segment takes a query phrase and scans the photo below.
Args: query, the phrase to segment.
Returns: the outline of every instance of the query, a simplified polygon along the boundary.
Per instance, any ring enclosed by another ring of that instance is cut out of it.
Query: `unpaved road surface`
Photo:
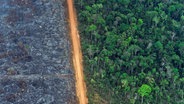
[[[77,28],[77,22],[76,15],[73,5],[73,0],[67,0],[69,16],[70,30],[71,30],[70,32],[72,45],[73,61],[75,71],[76,81],[76,90],[78,98],[80,104],[87,104],[88,102],[86,95],[86,87],[84,79],[83,70],[82,59],[82,55],[80,43],[80,40]]]
[[[69,39],[69,35],[67,23],[66,13],[65,0],[0,0],[0,104],[77,104],[76,95],[75,80],[75,76],[70,59],[71,53],[71,45]],[[79,60],[81,56],[78,56],[79,51],[77,51],[77,56],[74,57]],[[79,46],[74,46],[76,51]],[[77,64],[81,62],[76,61]],[[79,90],[86,91],[81,89]]]

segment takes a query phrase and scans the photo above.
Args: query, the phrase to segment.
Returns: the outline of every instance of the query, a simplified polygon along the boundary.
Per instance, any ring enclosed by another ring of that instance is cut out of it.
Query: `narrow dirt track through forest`
[[[72,59],[73,57],[73,63],[75,72],[76,82],[76,92],[79,102],[79,104],[87,104],[88,102],[87,98],[86,93],[87,92],[85,83],[84,78],[83,70],[82,59],[82,55],[80,43],[80,40],[77,28],[77,21],[76,14],[73,4],[73,0],[67,0],[68,10],[69,18],[70,30],[70,34],[72,46],[72,55],[73,53]]]

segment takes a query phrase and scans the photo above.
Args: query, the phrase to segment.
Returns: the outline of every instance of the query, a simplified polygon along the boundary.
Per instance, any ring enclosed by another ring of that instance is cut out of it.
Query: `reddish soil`
[[[84,79],[83,68],[82,59],[82,55],[80,43],[80,40],[77,28],[77,22],[76,13],[74,9],[73,2],[73,0],[67,0],[69,18],[70,30],[71,44],[72,42],[73,63],[75,71],[76,83],[76,93],[78,97],[79,103],[80,104],[87,104],[88,102],[87,95],[86,97],[86,92],[87,92],[85,83]]]

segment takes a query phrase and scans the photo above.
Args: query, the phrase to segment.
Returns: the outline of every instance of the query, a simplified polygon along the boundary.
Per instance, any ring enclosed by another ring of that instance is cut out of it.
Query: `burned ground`
[[[66,17],[64,4],[65,0],[1,0],[0,3],[0,68],[0,103],[3,104],[72,104],[76,104],[75,93],[75,85],[74,74],[73,70],[71,66],[70,57],[70,43],[68,37]]]

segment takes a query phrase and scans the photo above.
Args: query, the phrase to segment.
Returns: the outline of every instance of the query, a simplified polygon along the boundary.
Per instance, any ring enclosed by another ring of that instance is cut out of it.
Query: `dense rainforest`
[[[87,82],[89,104],[184,104],[184,0],[75,0],[75,4],[77,11],[79,26],[78,27],[81,35],[82,47],[85,69],[85,78]]]

